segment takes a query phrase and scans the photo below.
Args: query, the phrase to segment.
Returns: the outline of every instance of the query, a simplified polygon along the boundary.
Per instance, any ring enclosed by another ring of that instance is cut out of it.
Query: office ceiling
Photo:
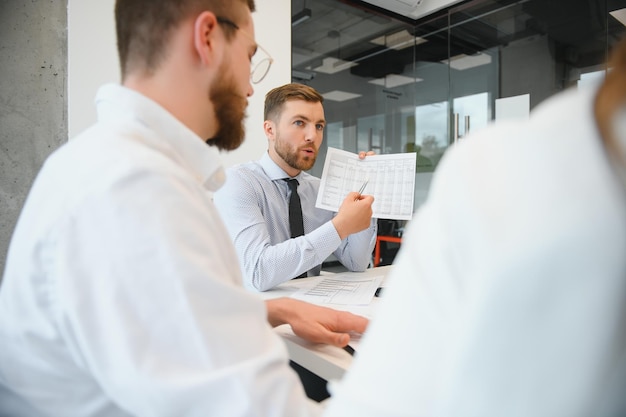
[[[608,11],[626,7],[626,0],[578,0],[451,0],[454,5],[418,19],[413,19],[410,12],[400,14],[380,6],[388,2],[390,8],[400,0],[377,0],[378,6],[360,0],[292,0],[292,15],[310,14],[310,18],[292,27],[292,68],[301,74],[314,74],[317,68],[340,68],[344,61],[360,64],[349,69],[353,74],[368,77],[378,77],[390,73],[401,74],[406,66],[417,61],[440,61],[462,53],[470,55],[494,46],[501,45],[537,34],[549,36],[556,44],[554,53],[565,54],[572,65],[583,67],[592,62],[601,62],[607,40],[604,28],[608,24],[609,41],[616,40],[624,33],[624,26],[607,15]],[[414,48],[390,48],[391,34],[396,34],[397,41],[408,40],[413,44],[415,36],[428,40]],[[404,4],[420,0],[401,0]],[[447,27],[453,27],[448,36]],[[448,18],[448,10],[454,11]]]

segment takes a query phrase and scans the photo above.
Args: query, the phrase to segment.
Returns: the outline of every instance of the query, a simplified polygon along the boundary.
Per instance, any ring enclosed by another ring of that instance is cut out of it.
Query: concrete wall
[[[46,157],[67,140],[66,84],[67,80],[66,62],[67,58],[67,0],[1,0],[0,5],[0,272],[4,270],[6,255],[10,239],[20,211],[32,182]]]

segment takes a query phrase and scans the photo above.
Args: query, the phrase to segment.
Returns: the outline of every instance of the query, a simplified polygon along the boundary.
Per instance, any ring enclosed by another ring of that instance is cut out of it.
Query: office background
[[[454,140],[454,115],[460,115],[459,134],[465,135],[464,117],[471,116],[472,131],[496,116],[499,100],[526,95],[530,109],[557,91],[582,81],[583,77],[603,72],[608,48],[623,34],[626,10],[622,10],[623,23],[608,13],[626,5],[625,0],[432,0],[428,1],[368,0],[389,7],[405,7],[409,3],[452,6],[418,18],[410,13],[390,13],[357,0],[257,0],[258,11],[254,15],[257,40],[276,60],[267,78],[255,87],[246,122],[248,137],[241,149],[222,156],[226,166],[257,158],[267,146],[261,130],[263,99],[269,89],[292,80],[312,85],[326,96],[325,106],[328,123],[319,161],[311,172],[319,176],[327,145],[354,151],[373,148],[382,153],[418,151],[415,207],[424,200],[437,162]],[[113,0],[2,0],[0,8],[0,272],[4,269],[6,251],[18,216],[32,182],[46,156],[96,120],[93,99],[99,84],[119,80],[113,21]],[[309,17],[292,27],[292,15]]]
[[[380,153],[418,152],[414,210],[425,201],[433,171],[448,147],[467,134],[470,126],[473,132],[496,120],[514,117],[528,117],[528,112],[558,91],[603,78],[608,51],[624,32],[626,0],[393,0],[291,0],[293,16],[303,17],[292,31],[292,77],[314,87],[324,95],[327,120],[326,138],[320,150],[322,163],[327,145],[354,152],[364,149],[373,149]],[[321,174],[323,164],[317,163],[311,171],[315,176]]]

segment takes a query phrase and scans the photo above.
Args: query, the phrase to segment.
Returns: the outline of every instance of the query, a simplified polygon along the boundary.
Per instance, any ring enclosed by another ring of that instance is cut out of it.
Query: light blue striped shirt
[[[331,221],[336,213],[314,207],[321,180],[303,171],[295,177],[299,181],[298,192],[301,200],[305,235],[295,238],[290,238],[288,206],[290,193],[288,184],[283,179],[289,177],[270,157],[267,151],[260,160],[238,165],[228,169],[226,183],[214,196],[214,200],[237,250],[246,288],[264,291],[293,278],[306,271],[309,276],[319,275],[322,263],[332,254],[350,271],[363,271],[369,266],[376,237],[376,222],[374,218],[368,229],[350,236],[342,241]]]

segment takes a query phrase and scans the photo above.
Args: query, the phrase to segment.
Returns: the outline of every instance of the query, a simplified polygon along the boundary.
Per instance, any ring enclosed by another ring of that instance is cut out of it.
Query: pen
[[[365,189],[369,181],[369,178],[367,178],[361,187],[358,192],[358,195],[355,201],[359,200],[359,199],[361,195]]]
[[[343,351],[344,350],[350,354],[352,356],[354,356],[355,352],[354,348],[353,348],[349,345],[347,345],[343,347]]]

